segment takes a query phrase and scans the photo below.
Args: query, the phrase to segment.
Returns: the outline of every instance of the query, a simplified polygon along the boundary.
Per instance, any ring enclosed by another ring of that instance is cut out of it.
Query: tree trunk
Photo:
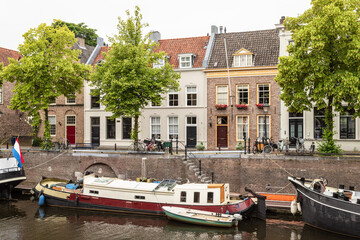
[[[134,141],[137,142],[138,142],[139,125],[139,117],[140,116],[136,115],[134,117]]]
[[[333,133],[333,109],[332,107],[333,99],[331,98],[328,99],[328,104],[325,110],[325,118],[326,128],[329,133]],[[326,141],[329,141],[333,140],[333,135],[335,134],[326,134]]]

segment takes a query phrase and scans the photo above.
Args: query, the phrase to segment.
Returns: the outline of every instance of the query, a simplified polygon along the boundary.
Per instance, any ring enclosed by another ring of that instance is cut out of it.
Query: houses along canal
[[[82,239],[86,240],[99,239],[176,239],[228,239],[255,240],[260,239],[295,240],[314,239],[319,240],[348,239],[345,237],[325,232],[304,225],[300,218],[287,215],[285,216],[271,216],[266,221],[255,219],[246,220],[240,222],[238,227],[229,229],[195,226],[168,220],[164,217],[149,216],[77,210],[72,209],[51,207],[39,208],[37,202],[27,197],[14,195],[14,201],[0,201],[0,239],[42,240],[49,239],[55,240],[60,239]]]

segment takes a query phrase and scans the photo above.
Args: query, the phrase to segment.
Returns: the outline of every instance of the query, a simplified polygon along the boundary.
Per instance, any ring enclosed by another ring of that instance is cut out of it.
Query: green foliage
[[[96,33],[97,30],[95,29],[90,28],[82,22],[78,24],[65,22],[60,20],[57,20],[51,25],[55,27],[59,26],[63,26],[66,25],[70,31],[72,31],[75,35],[75,37],[79,37],[85,39],[85,43],[88,45],[92,46],[96,46],[97,44],[97,40],[98,36]]]
[[[360,116],[360,24],[358,20],[360,17],[360,0],[312,0],[312,8],[297,17],[285,19],[284,25],[292,34],[293,44],[290,44],[287,49],[290,56],[280,57],[279,72],[275,79],[282,89],[280,97],[288,107],[289,112],[300,112],[309,110],[315,105],[319,109],[329,109],[332,117],[332,110],[340,112],[344,109],[342,103],[348,103],[348,110],[355,110],[355,116]],[[333,131],[333,123],[327,126],[327,131]],[[328,136],[332,139],[333,134]]]
[[[340,145],[336,144],[336,143],[333,139],[333,135],[335,134],[331,131],[326,130],[328,129],[324,129],[323,136],[323,140],[319,143],[318,150],[321,153],[329,153],[342,154],[343,152]]]
[[[196,145],[196,149],[199,151],[201,151],[205,150],[205,146],[204,146],[203,142],[200,142],[200,143]]]
[[[78,62],[78,57],[81,51],[70,49],[76,42],[74,35],[66,26],[60,27],[61,26],[54,27],[41,24],[36,28],[31,29],[23,35],[24,39],[24,43],[19,46],[19,52],[22,57],[20,61],[13,59],[9,59],[10,64],[0,71],[0,79],[11,82],[15,82],[14,94],[11,100],[11,109],[27,112],[31,116],[35,117],[33,123],[36,129],[41,122],[39,118],[41,110],[43,112],[47,121],[47,110],[52,100],[62,95],[69,97],[76,93],[81,91],[83,84],[83,80],[87,78],[91,70],[91,66],[86,66]],[[44,138],[49,139],[49,133],[45,132]],[[44,131],[48,131],[47,127]]]
[[[39,137],[35,137],[32,142],[32,146],[35,147],[40,147],[42,143],[42,139]]]
[[[241,143],[243,142],[238,142],[237,147],[236,145],[236,150],[243,150],[244,148],[243,144]]]
[[[138,119],[141,114],[141,110],[151,102],[160,103],[163,98],[170,88],[177,91],[179,86],[178,80],[181,76],[173,71],[173,67],[167,63],[162,68],[153,68],[153,64],[158,62],[161,59],[165,59],[165,52],[155,52],[158,44],[149,39],[149,34],[143,36],[142,31],[147,24],[142,23],[142,17],[139,7],[135,8],[134,16],[130,16],[129,11],[126,11],[128,19],[124,20],[119,19],[118,29],[119,33],[110,39],[111,45],[109,52],[104,54],[105,61],[100,65],[96,66],[95,70],[91,77],[91,84],[96,87],[91,94],[95,96],[100,96],[100,102],[106,107],[106,111],[111,112],[113,118],[124,116],[134,117],[134,132],[133,138],[137,141],[138,127]]]

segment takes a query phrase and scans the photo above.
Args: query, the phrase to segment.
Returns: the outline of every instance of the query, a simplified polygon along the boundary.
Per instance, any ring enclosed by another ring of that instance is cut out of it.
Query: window
[[[233,66],[236,67],[242,67],[251,66],[253,65],[252,60],[253,62],[253,53],[243,48],[233,54],[234,58]]]
[[[122,120],[123,125],[123,129],[122,133],[123,135],[122,139],[131,139],[132,123],[132,118],[123,118]]]
[[[66,124],[69,125],[75,125],[76,123],[76,117],[74,116],[66,116]]]
[[[66,101],[67,104],[74,104],[77,102],[75,101],[76,99],[75,95],[71,95],[73,96],[69,96]]]
[[[186,192],[184,191],[182,191],[180,197],[180,202],[186,202]]]
[[[49,104],[52,105],[56,104],[56,98],[54,97],[49,99]]]
[[[100,104],[99,102],[100,98],[99,95],[93,96],[92,94],[91,96],[91,109],[98,109],[100,108]]]
[[[116,130],[115,125],[115,119],[106,118],[107,128],[107,139],[115,139]]]
[[[218,116],[217,119],[217,123],[218,125],[227,124],[228,120],[227,122],[227,116]]]
[[[56,116],[48,116],[48,119],[50,127],[50,135],[55,136],[56,134]]]
[[[261,137],[270,138],[270,117],[268,116],[258,116],[258,137],[263,138]]]
[[[259,84],[258,87],[258,103],[261,104],[270,104],[270,85],[268,84]]]
[[[144,200],[145,198],[145,196],[143,196],[135,195],[135,199],[139,199]]]
[[[186,55],[180,55],[179,58],[179,68],[191,68],[192,66],[192,54],[188,54]]]
[[[99,192],[95,190],[89,190],[89,193],[92,194],[99,194]]]
[[[200,192],[194,192],[194,203],[199,203],[200,201]]]
[[[161,138],[160,131],[160,117],[151,117],[151,138],[154,139],[159,139]]]
[[[169,117],[169,139],[178,139],[178,117]]]
[[[1,86],[0,89],[0,104],[3,104],[3,90]]]
[[[192,87],[188,87],[186,88],[187,98],[187,106],[196,106],[197,104],[197,90],[196,86],[190,86]]]
[[[196,123],[196,117],[187,117],[187,124],[190,125],[195,125]]]
[[[207,203],[213,203],[214,195],[214,193],[212,192],[208,192],[207,197]]]
[[[226,104],[227,106],[228,102],[228,86],[226,85],[224,86],[216,86],[216,104]]]
[[[152,101],[151,106],[160,106],[162,104],[154,102],[153,102]]]
[[[248,101],[249,95],[249,85],[238,85],[237,88],[237,101],[236,99],[237,104],[247,104],[250,102]]]
[[[340,115],[340,139],[355,139],[355,119],[353,119],[354,110],[350,111],[346,111]]]
[[[243,140],[245,137],[247,140],[248,136],[248,128],[249,130],[248,121],[248,116],[237,116],[237,141]]]
[[[165,64],[165,60],[163,59],[159,59],[158,62],[157,62],[153,64],[153,68],[160,68],[164,66]]]
[[[323,134],[323,129],[326,128],[325,119],[325,109],[317,109],[317,107],[315,107],[314,110],[314,137],[315,139],[319,139],[322,138]]]
[[[169,106],[178,106],[178,93],[173,90],[170,90],[169,93]]]

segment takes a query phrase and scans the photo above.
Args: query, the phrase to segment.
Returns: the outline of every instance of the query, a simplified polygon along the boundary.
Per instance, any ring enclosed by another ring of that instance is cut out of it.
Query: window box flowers
[[[235,107],[240,110],[246,110],[247,109],[247,105],[245,104],[236,104]]]
[[[225,104],[216,104],[215,106],[217,110],[225,110],[227,107],[227,105]]]
[[[259,108],[257,109],[263,109],[264,105],[263,103],[260,103],[258,104],[255,105]]]

